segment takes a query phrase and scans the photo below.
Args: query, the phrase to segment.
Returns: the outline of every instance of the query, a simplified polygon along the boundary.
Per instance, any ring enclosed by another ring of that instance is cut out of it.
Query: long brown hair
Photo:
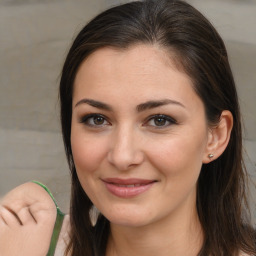
[[[245,213],[249,211],[246,198],[246,173],[242,157],[242,138],[240,113],[236,90],[224,43],[218,33],[207,19],[199,12],[187,3],[177,0],[146,0],[128,3],[107,10],[97,16],[83,28],[74,41],[70,49],[63,67],[60,85],[61,119],[63,137],[66,153],[72,176],[72,191],[70,212],[71,222],[71,239],[66,252],[76,256],[88,255],[101,256],[105,255],[106,246],[109,233],[109,221],[101,214],[94,228],[90,221],[90,211],[92,203],[83,190],[78,179],[73,159],[70,141],[72,109],[72,95],[74,79],[81,63],[92,53],[98,49],[108,46],[124,49],[136,44],[144,44],[157,45],[170,52],[170,58],[175,55],[175,61],[178,67],[183,69],[193,81],[194,89],[204,103],[207,118],[209,125],[217,124],[223,110],[230,110],[234,119],[234,124],[229,143],[224,153],[216,160],[202,166],[197,189],[197,210],[204,234],[204,242],[199,255],[206,256],[237,256],[240,250],[250,254],[256,255],[254,231],[247,222]],[[246,208],[246,212],[242,212],[242,208]]]

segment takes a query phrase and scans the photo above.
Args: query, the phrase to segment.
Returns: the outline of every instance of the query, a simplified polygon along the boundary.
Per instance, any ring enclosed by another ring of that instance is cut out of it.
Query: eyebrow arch
[[[141,104],[137,105],[136,109],[137,109],[138,112],[141,112],[146,110],[155,108],[166,105],[171,104],[177,105],[182,107],[185,108],[185,106],[181,103],[177,101],[169,99],[164,99],[162,100],[151,100]],[[113,111],[112,107],[109,105],[105,103],[98,101],[90,99],[86,99],[86,98],[77,102],[75,106],[76,107],[82,104],[87,104],[93,107],[109,111]]]
[[[185,108],[185,106],[181,103],[177,101],[169,99],[164,99],[162,100],[151,100],[144,103],[140,104],[136,107],[137,111],[140,112],[150,109],[166,105],[171,104],[177,105],[182,107]]]
[[[76,107],[82,104],[87,104],[91,106],[96,108],[105,110],[112,111],[112,109],[109,105],[102,102],[90,99],[83,99],[79,101],[78,101],[75,106]]]

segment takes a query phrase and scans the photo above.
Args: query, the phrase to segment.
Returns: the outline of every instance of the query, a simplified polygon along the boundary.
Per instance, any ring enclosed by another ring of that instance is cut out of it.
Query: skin
[[[210,161],[208,155],[213,149],[217,155],[223,150],[217,148],[226,145],[228,138],[224,139],[220,135],[228,135],[228,131],[214,133],[207,125],[203,103],[194,90],[190,77],[183,72],[178,70],[165,51],[155,46],[138,45],[123,51],[111,48],[103,48],[90,55],[82,64],[77,74],[74,85],[72,121],[71,128],[71,140],[72,150],[77,172],[81,185],[98,210],[111,222],[111,234],[106,255],[196,255],[202,243],[202,233],[196,210],[196,185],[202,164]],[[150,189],[143,193],[131,198],[121,198],[110,193],[102,180],[107,178],[119,178],[123,179],[134,178],[147,179],[156,181]],[[223,113],[223,127],[232,126],[229,113]],[[168,116],[176,121],[172,122],[162,118],[160,124],[152,116],[160,114]],[[159,101],[167,103],[156,107],[145,107],[145,102]],[[95,116],[88,117],[89,113]],[[103,104],[108,106],[102,108]]]
[[[47,254],[53,230],[57,212],[56,211],[56,207],[52,199],[44,189],[36,184],[32,183],[27,183],[17,187],[3,198],[0,203],[0,255],[13,256],[22,255],[44,256]]]
[[[196,209],[196,186],[202,163],[207,164],[220,156],[228,144],[233,121],[230,111],[223,111],[218,124],[214,127],[208,127],[202,102],[193,89],[193,85],[190,77],[176,67],[164,50],[156,46],[138,45],[123,51],[109,48],[99,49],[85,60],[78,71],[74,86],[71,138],[72,150],[78,176],[83,188],[100,212],[110,220],[111,230],[106,252],[107,256],[145,255],[172,256],[182,255],[195,256],[201,248],[203,236]],[[45,190],[33,183],[27,183],[11,191],[0,203],[0,255],[45,255],[48,250],[56,215],[56,208],[52,200]],[[143,193],[132,197],[121,198],[109,192],[102,180],[108,178],[136,178],[154,180],[152,187]],[[68,238],[69,220],[68,215],[65,219],[58,245],[56,255],[62,255]],[[105,117],[95,118],[96,113]],[[209,153],[214,154],[213,159],[208,157]],[[87,114],[94,114],[90,119]],[[166,115],[156,118],[151,116]],[[158,106],[151,101],[158,102]]]

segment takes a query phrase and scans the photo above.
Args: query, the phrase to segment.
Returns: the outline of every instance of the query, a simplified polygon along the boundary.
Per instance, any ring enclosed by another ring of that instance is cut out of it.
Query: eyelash
[[[106,117],[104,115],[98,114],[94,113],[96,114],[89,114],[84,116],[80,119],[80,123],[84,123],[86,125],[91,127],[100,128],[106,125],[109,125],[110,124]],[[102,118],[105,123],[105,121],[109,124],[101,124],[99,125],[95,124],[91,124],[89,123],[90,119],[95,119],[93,120],[94,122],[96,118]]]
[[[164,125],[156,125],[156,122],[155,125],[150,125],[148,126],[157,127],[157,129],[161,129],[162,127],[162,129],[174,124],[177,124],[177,121],[173,118],[169,116],[161,114],[157,114],[152,116],[151,116],[147,119],[145,124],[147,125],[150,121],[154,120],[155,123],[156,119],[161,119],[165,121]],[[166,126],[166,122],[168,122],[168,123]],[[143,126],[145,126],[144,124]]]
[[[174,124],[177,124],[177,121],[173,118],[169,116],[161,114],[157,114],[149,117],[143,124],[143,126],[147,126],[156,127],[156,129],[162,129]],[[99,114],[95,113],[96,114],[89,114],[84,116],[80,119],[80,123],[83,123],[88,126],[96,128],[100,128],[107,125],[110,125],[110,123],[104,115]],[[96,119],[97,118],[101,118],[103,122],[102,124],[93,124],[89,123],[90,119],[92,119],[93,123]],[[157,118],[159,122],[159,120],[164,121],[164,125],[157,125],[155,122],[155,125],[149,124],[150,121],[152,121],[156,122]],[[166,123],[166,122],[168,122],[167,126]],[[107,124],[105,123],[106,121],[107,123]]]

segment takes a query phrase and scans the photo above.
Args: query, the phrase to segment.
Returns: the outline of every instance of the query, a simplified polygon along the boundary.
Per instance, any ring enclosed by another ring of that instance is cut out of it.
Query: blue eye
[[[150,117],[147,122],[146,124],[150,126],[162,128],[166,127],[172,124],[176,124],[177,123],[174,119],[170,117],[165,115],[162,115],[158,114],[160,115],[155,115]]]
[[[107,125],[109,125],[109,123],[104,116],[103,116],[99,114],[90,114],[88,115],[87,115],[81,118],[80,122],[85,124],[89,126],[101,127]]]

